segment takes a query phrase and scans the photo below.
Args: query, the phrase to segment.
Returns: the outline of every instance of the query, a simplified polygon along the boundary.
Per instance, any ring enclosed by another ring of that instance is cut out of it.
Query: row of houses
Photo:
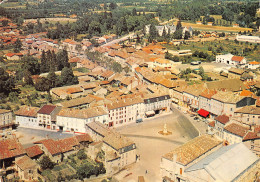
[[[110,127],[116,127],[131,124],[129,123],[134,123],[138,120],[142,120],[146,117],[157,114],[161,112],[169,112],[171,100],[169,95],[156,95],[146,95],[144,98],[133,95],[132,98],[126,97],[107,99],[102,99],[90,96],[68,101],[57,105],[45,105],[41,108],[22,106],[16,113],[16,124],[22,127],[29,127],[33,128],[54,130],[79,133],[86,133],[85,125],[90,122],[97,121]],[[80,100],[80,102],[76,101]]]

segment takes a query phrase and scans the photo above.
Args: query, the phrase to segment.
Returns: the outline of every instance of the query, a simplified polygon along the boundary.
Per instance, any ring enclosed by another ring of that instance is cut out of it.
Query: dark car
[[[193,120],[199,120],[199,117],[197,116],[193,118],[195,119]]]

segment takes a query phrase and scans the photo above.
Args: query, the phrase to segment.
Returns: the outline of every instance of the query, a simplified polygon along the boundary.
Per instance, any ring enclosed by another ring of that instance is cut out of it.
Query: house
[[[244,137],[243,139],[243,143],[254,153],[258,156],[260,156],[260,125],[254,126],[252,124],[251,128]]]
[[[107,123],[109,127],[116,127],[131,124],[129,123],[134,123],[140,118],[144,118],[144,100],[141,98],[135,97],[137,98],[123,98],[119,99],[119,98],[112,101],[111,103],[106,105],[108,112],[109,123]]]
[[[45,155],[49,156],[52,161],[57,163],[62,161],[70,155],[75,153],[80,149],[86,147],[88,147],[88,144],[92,142],[92,138],[87,134],[83,134],[85,135],[80,135],[62,139],[56,141],[52,139],[46,139],[34,142],[44,153]]]
[[[211,110],[211,100],[212,96],[216,94],[218,92],[215,90],[205,89],[204,91],[200,93],[199,98],[199,107],[200,111],[202,109],[206,111],[207,113],[208,111],[208,115],[211,113],[209,113]]]
[[[94,141],[102,141],[105,136],[109,134],[109,133],[113,131],[114,130],[109,129],[108,126],[105,125],[99,122],[96,121],[92,121],[94,122],[88,123],[86,125],[86,133],[88,133],[91,137],[93,140]]]
[[[80,109],[71,109],[65,108],[60,111],[57,115],[57,130],[61,131],[79,133],[86,133],[86,127],[85,129],[86,124],[95,121],[102,123],[108,123],[108,116],[107,112],[103,109],[99,107],[93,107],[85,109],[78,110]]]
[[[250,62],[247,64],[247,66],[250,70],[251,69],[256,69],[260,67],[260,62],[254,61]]]
[[[233,68],[233,67],[229,69],[228,72],[228,78],[231,79],[240,79],[243,74],[245,71],[245,70],[237,68]]]
[[[118,133],[111,133],[104,137],[103,142],[103,146],[102,148],[105,152],[105,165],[107,170],[107,174],[113,174],[119,171],[127,166],[136,162],[136,145],[133,141],[126,137]]]
[[[197,111],[199,108],[199,97],[200,95],[204,90],[205,89],[204,85],[193,85],[186,87],[183,91],[183,101],[186,107],[192,109],[190,110]]]
[[[260,108],[255,106],[245,106],[235,111],[234,118],[238,121],[242,122],[246,124],[255,125],[259,125],[260,123]]]
[[[246,62],[246,58],[239,56],[235,56],[229,53],[230,54],[222,55],[217,55],[216,58],[216,62],[219,63],[223,63],[229,65],[239,65],[246,64],[247,60]]]
[[[260,167],[260,159],[253,153],[242,143],[237,143],[239,144],[235,144],[227,146],[223,146],[217,150],[198,161],[197,161],[191,166],[184,170],[184,172],[186,175],[186,181],[194,182],[203,181],[234,181],[232,182],[239,181],[254,181],[259,174],[258,174]]]
[[[224,134],[224,138],[228,143],[229,144],[239,143],[243,141],[244,136],[246,135],[248,130],[249,130],[249,127],[246,125],[245,125],[238,123],[233,122],[228,124],[224,127],[223,134]]]
[[[17,124],[21,127],[26,127],[39,128],[39,125],[37,121],[37,112],[38,112],[40,108],[36,107],[31,107],[27,106],[23,105],[25,106],[21,106],[19,110],[15,112],[16,118],[16,124]]]
[[[161,157],[160,169],[160,173],[163,181],[168,181],[166,182],[175,181],[187,181],[187,175],[185,171],[187,169],[193,164],[197,161],[202,159],[203,158],[204,158],[210,153],[216,150],[221,147],[222,141],[216,138],[209,135],[201,135],[176,148],[170,152],[165,154]]]
[[[146,95],[144,99],[144,106],[145,116],[148,117],[149,117],[149,115],[159,114],[161,112],[166,112],[170,111],[170,107],[171,99],[169,95],[163,95],[165,94],[159,95],[157,95],[157,97],[155,93],[155,95]]]
[[[211,90],[216,90],[223,91],[223,90],[227,91],[236,92],[240,92],[245,89],[247,89],[247,88],[244,84],[240,79],[226,79],[228,80],[213,81],[206,83],[205,84],[206,88],[210,89]]]
[[[61,107],[60,106],[50,105],[45,105],[41,107],[37,113],[37,120],[38,124],[40,127],[52,130],[56,130],[57,129],[56,122],[56,116],[59,112],[61,109]]]
[[[32,159],[39,159],[44,153],[40,148],[38,145],[36,145],[26,148],[25,149],[27,155]]]
[[[219,92],[212,96],[211,101],[211,111],[212,115],[218,116],[219,115],[225,114],[229,116],[233,116],[236,109],[247,105],[254,105],[256,100],[256,99],[249,97],[244,97],[232,92]]]
[[[208,125],[210,126],[208,130],[211,134],[216,134],[214,135],[218,137],[223,140],[224,140],[224,131],[223,133],[225,125],[230,121],[230,117],[224,114],[222,115],[218,115],[220,116],[215,117],[213,123],[212,123]],[[213,127],[212,125],[213,124]]]
[[[26,152],[20,142],[15,138],[11,138],[9,139],[4,139],[0,140],[0,171],[2,171],[0,174],[0,181],[2,181],[6,174],[10,174],[14,172],[15,168],[14,162],[18,160],[22,157],[25,156]]]
[[[9,53],[5,54],[6,59],[10,61],[16,61],[20,60],[23,55],[20,53]]]
[[[155,26],[156,29],[159,35],[162,36],[164,29],[167,35],[169,33],[171,34],[175,32],[176,30],[176,26],[172,25],[173,26],[167,25],[163,25],[165,26]],[[150,26],[152,25],[147,25],[146,24],[145,29],[146,34],[149,34],[150,30]]]
[[[12,128],[15,124],[12,119],[12,111],[3,109],[0,109],[0,129]]]
[[[16,161],[15,162],[15,166],[17,173],[18,171],[18,175],[20,179],[21,180],[31,181],[34,180],[38,180],[38,173],[39,165],[29,157],[25,155]]]

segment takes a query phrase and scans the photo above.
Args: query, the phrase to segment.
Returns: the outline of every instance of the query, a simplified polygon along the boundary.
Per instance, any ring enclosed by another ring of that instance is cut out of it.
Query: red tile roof
[[[225,127],[224,126],[224,130],[228,131],[229,132],[238,136],[243,137],[245,136],[249,128],[246,127],[236,123],[232,123],[230,124]]]
[[[240,96],[249,96],[253,95],[253,92],[247,90],[243,90],[240,94]]]
[[[213,121],[208,124],[209,126],[214,128],[215,126],[215,121]]]
[[[31,147],[25,149],[25,150],[27,154],[30,158],[43,154],[43,152],[40,148],[40,147],[36,145]]]
[[[20,143],[15,139],[8,139],[4,140],[1,140],[0,143],[0,160],[9,158],[19,156],[26,153],[24,149],[21,144],[22,143]]]
[[[62,152],[61,151],[60,148],[59,148],[54,140],[50,139],[44,139],[46,140],[41,140],[33,143],[38,144],[43,144],[46,148],[51,154],[52,155],[58,154]]]
[[[232,59],[234,61],[241,62],[244,58],[245,57],[237,56],[233,56]]]
[[[86,142],[87,141],[92,142],[93,141],[91,137],[87,134],[82,134],[84,135],[76,135],[75,137],[78,141],[79,142]]]
[[[16,161],[15,162],[16,165],[23,170],[30,169],[35,169],[37,167],[37,163],[27,156],[26,155],[24,156],[21,158],[20,158]]]
[[[22,106],[21,107],[17,112],[16,110],[15,115],[24,116],[33,117],[37,117],[37,112],[38,112],[40,108],[36,107]]]
[[[56,107],[57,106],[51,105],[45,105],[37,112],[40,114],[46,114],[50,115]]]
[[[225,125],[228,121],[229,123],[229,117],[225,115],[220,115],[216,117],[215,120]]]

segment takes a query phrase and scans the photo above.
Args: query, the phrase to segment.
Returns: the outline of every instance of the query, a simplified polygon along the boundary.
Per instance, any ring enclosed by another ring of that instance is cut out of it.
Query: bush
[[[52,169],[54,167],[55,163],[54,164],[48,156],[43,156],[43,157],[40,161],[40,166],[43,170],[48,169]]]
[[[87,158],[87,155],[86,155],[84,150],[82,149],[83,150],[79,150],[77,154],[78,159],[82,160]]]

